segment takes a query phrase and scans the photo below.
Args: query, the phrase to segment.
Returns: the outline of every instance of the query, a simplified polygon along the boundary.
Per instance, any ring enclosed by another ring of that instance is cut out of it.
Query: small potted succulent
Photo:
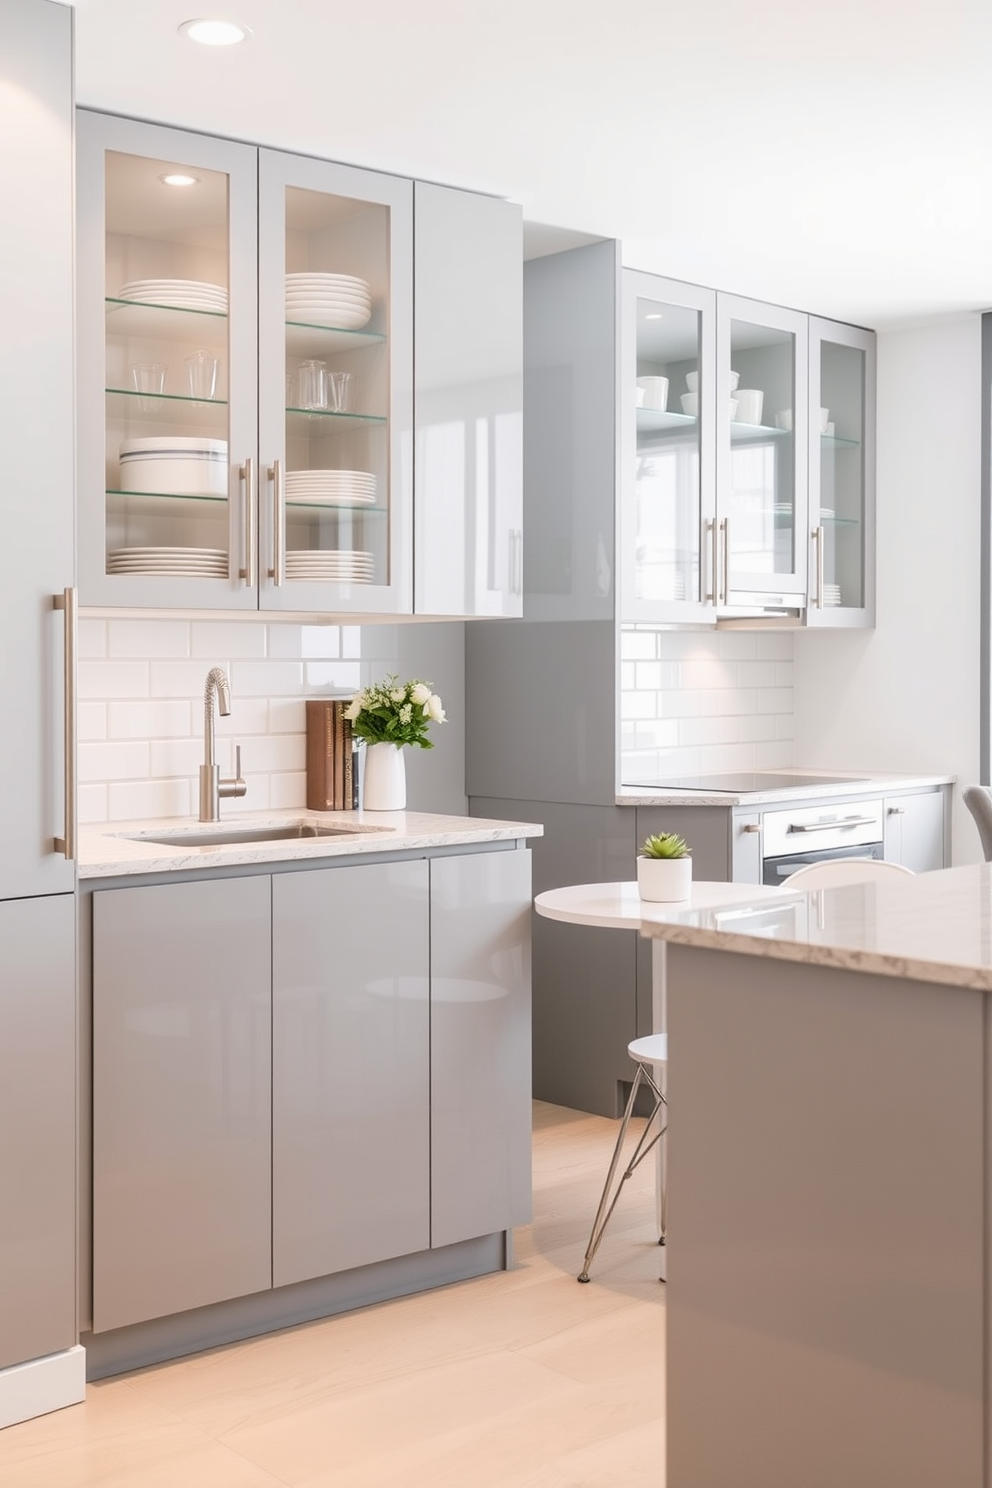
[[[637,881],[640,898],[652,902],[672,902],[688,900],[691,896],[692,864],[690,849],[682,837],[674,833],[663,832],[646,837],[637,859]]]

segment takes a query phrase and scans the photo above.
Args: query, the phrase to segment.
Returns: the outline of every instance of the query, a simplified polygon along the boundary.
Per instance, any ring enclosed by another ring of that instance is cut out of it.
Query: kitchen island
[[[80,844],[80,903],[83,1130],[93,1138],[81,1150],[83,1212],[80,1239],[80,1323],[89,1379],[502,1267],[512,1256],[512,1228],[530,1218],[530,853],[525,842],[540,826],[403,812],[298,813],[233,814],[220,823],[136,822],[83,829]]]
[[[663,944],[669,1038],[668,1435],[668,1488],[837,1488],[989,1488],[991,1175],[988,1114],[992,1106],[992,869],[983,864],[885,882],[803,893],[700,911],[651,905],[640,933]]]

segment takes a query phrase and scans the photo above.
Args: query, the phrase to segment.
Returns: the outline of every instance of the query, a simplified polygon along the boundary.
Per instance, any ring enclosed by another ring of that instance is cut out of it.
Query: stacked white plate
[[[836,584],[825,583],[823,591],[823,602],[825,606],[838,606],[842,604],[841,587]]]
[[[228,443],[223,440],[186,436],[154,436],[125,440],[120,447],[120,469],[121,489],[133,492],[212,496],[225,496],[228,491]]]
[[[107,557],[106,567],[108,574],[158,574],[179,577],[228,577],[228,556],[225,550],[178,547],[129,547],[110,551]]]
[[[286,575],[288,579],[304,580],[314,582],[372,582],[374,578],[374,556],[371,552],[342,550],[330,552],[323,552],[311,550],[287,551],[286,558]]]
[[[225,287],[206,282],[177,279],[143,279],[126,283],[119,291],[117,298],[141,303],[148,303],[183,309],[226,313],[228,306],[228,293]]]
[[[359,329],[365,326],[371,318],[372,306],[371,291],[368,282],[354,276],[326,273],[293,273],[286,276],[286,321],[346,329]]]
[[[288,472],[285,477],[286,500],[295,503],[309,502],[344,505],[357,505],[374,504],[376,497],[376,478],[374,474],[360,471],[336,470],[303,470]]]

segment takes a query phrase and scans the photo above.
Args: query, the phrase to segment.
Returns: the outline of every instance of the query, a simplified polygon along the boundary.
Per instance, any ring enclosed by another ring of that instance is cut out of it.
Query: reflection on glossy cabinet
[[[530,1219],[531,1038],[530,1011],[531,853],[521,850],[436,858],[431,865],[431,1245],[436,1247],[525,1223]]]
[[[273,877],[273,1284],[278,1286],[425,1249],[430,1245],[430,1021],[428,919],[428,863],[423,861],[369,864],[278,875]]]
[[[415,185],[415,557],[415,611],[427,615],[519,616],[522,612],[523,570],[522,491],[522,292],[523,258],[521,208],[511,202],[417,181]]]
[[[69,1348],[77,1341],[75,1309],[75,1174],[76,1152],[75,908],[72,894],[0,902],[0,940],[4,966],[0,982],[0,1369]]]
[[[270,885],[266,876],[97,891],[93,896],[93,1112],[94,1332],[99,1332],[254,1292],[271,1286],[270,1119],[271,1096]]]

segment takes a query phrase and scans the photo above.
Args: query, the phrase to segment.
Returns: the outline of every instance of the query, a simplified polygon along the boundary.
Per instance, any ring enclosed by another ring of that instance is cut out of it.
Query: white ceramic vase
[[[374,811],[404,810],[406,803],[406,783],[404,751],[402,747],[389,743],[367,744],[365,751],[362,800],[363,809]]]
[[[679,859],[666,859],[637,857],[637,879],[639,895],[642,900],[653,902],[677,902],[689,900],[691,896],[692,874],[692,860],[690,855]]]

